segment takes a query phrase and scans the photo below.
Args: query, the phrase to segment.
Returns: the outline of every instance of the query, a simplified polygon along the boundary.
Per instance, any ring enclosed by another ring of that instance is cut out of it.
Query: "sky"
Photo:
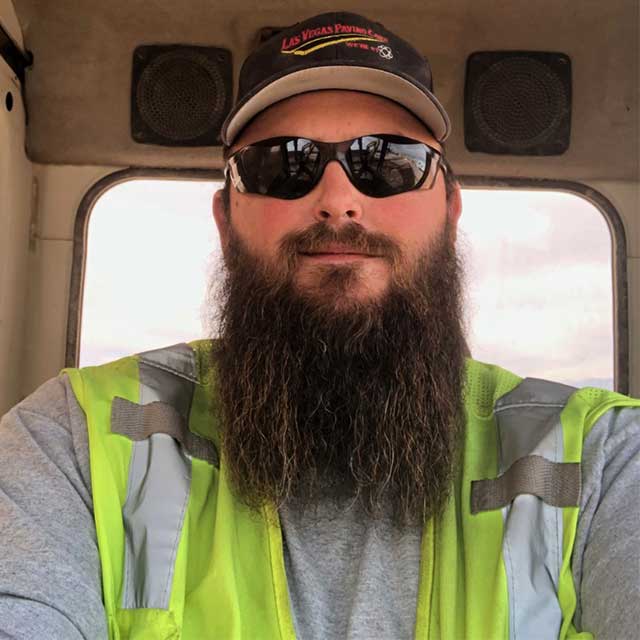
[[[543,378],[580,386],[594,385],[613,388],[613,325],[611,236],[604,217],[592,204],[575,194],[524,190],[464,189],[459,244],[465,264],[467,292],[465,320],[472,357],[502,366],[520,375]],[[207,281],[220,271],[219,241],[211,213],[211,200],[219,182],[141,179],[118,184],[101,196],[90,217],[83,302],[80,366],[99,364],[122,356],[207,336],[205,326]]]

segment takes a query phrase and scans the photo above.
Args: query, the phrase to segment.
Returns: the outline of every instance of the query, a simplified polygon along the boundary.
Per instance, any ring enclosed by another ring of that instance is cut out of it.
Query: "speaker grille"
[[[231,57],[228,51],[221,49],[180,45],[138,47],[134,53],[134,63],[132,89],[132,136],[137,142],[175,146],[196,146],[220,144],[220,128],[231,106]]]
[[[562,54],[535,52],[481,52],[472,55],[468,60],[465,90],[465,142],[468,150],[519,155],[552,155],[562,153],[568,148],[570,128],[571,102],[570,58]]]

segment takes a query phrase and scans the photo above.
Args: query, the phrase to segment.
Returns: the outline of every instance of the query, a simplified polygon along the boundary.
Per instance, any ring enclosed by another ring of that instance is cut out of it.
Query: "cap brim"
[[[233,143],[237,135],[253,117],[273,104],[292,96],[311,91],[329,89],[337,89],[366,92],[385,97],[400,104],[409,110],[428,127],[439,142],[443,142],[450,134],[450,121],[443,107],[430,91],[419,88],[409,81],[395,74],[382,70],[368,67],[341,65],[310,67],[291,73],[271,82],[248,97],[232,111],[222,128],[222,138],[224,143],[229,146]]]

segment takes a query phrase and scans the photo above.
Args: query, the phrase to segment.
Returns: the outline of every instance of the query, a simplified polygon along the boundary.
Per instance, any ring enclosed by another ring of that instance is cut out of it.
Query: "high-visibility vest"
[[[148,352],[100,366],[65,370],[87,419],[94,512],[101,563],[104,605],[111,639],[187,640],[216,639],[295,639],[285,571],[279,516],[274,507],[252,512],[232,494],[212,412],[214,370],[210,365],[210,342],[202,341]],[[465,395],[466,431],[463,458],[443,517],[426,522],[422,536],[415,638],[429,639],[589,638],[590,634],[577,634],[572,622],[577,600],[570,565],[579,512],[580,468],[583,440],[593,425],[608,409],[640,405],[640,401],[604,390],[575,388],[535,379],[522,379],[499,367],[467,360]]]

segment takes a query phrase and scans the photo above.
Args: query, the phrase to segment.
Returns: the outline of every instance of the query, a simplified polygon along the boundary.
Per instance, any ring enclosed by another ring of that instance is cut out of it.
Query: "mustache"
[[[279,251],[282,257],[291,264],[296,262],[299,258],[299,254],[318,252],[327,246],[337,244],[356,253],[362,253],[383,257],[395,265],[401,260],[402,250],[395,241],[385,234],[374,232],[367,232],[359,223],[351,223],[344,225],[337,229],[323,222],[319,222],[302,231],[297,231],[286,234],[280,242]]]

